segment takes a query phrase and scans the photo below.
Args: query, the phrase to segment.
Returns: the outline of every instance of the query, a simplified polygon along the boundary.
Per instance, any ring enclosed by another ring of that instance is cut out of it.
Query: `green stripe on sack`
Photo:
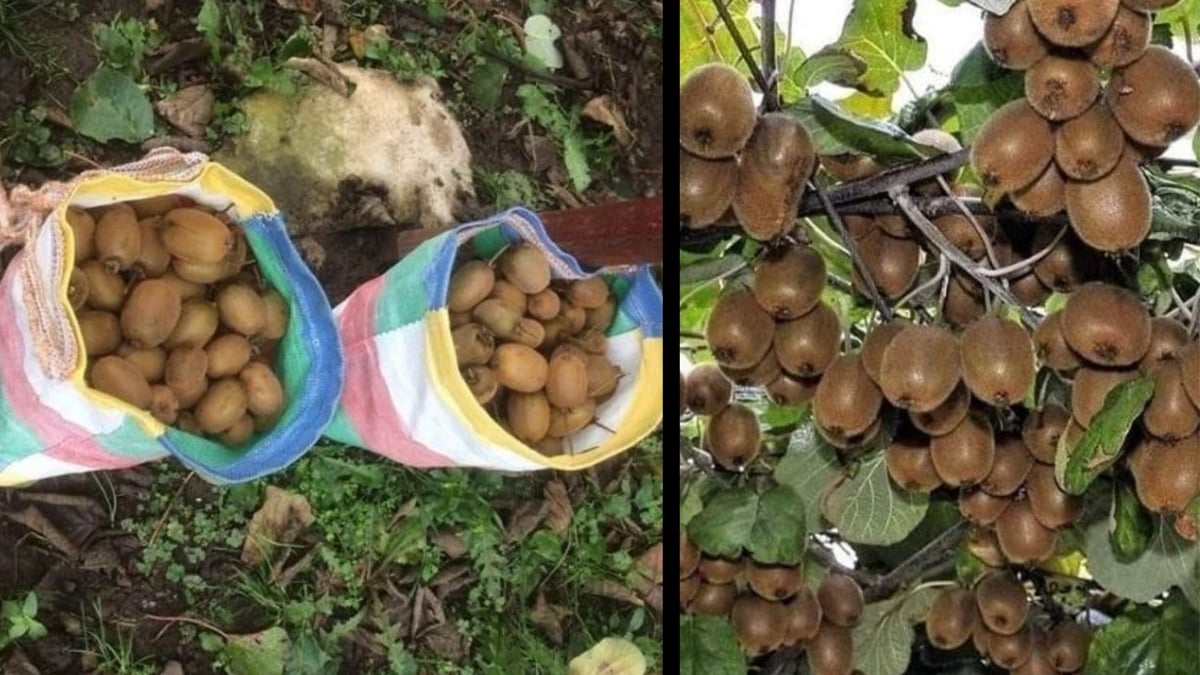
[[[149,436],[144,428],[131,418],[126,417],[120,426],[114,431],[98,435],[94,437],[95,442],[111,455],[142,460],[149,460],[165,456],[167,452],[156,438]]]
[[[430,269],[442,253],[449,237],[454,237],[455,233],[451,231],[427,241],[415,249],[389,270],[384,277],[384,288],[380,290],[376,313],[374,334],[379,335],[422,320],[431,308],[431,297],[433,290],[427,285]]]
[[[0,395],[0,438],[4,439],[0,446],[0,468],[16,461],[37,453],[43,449],[43,445],[36,435],[17,417],[5,399]]]

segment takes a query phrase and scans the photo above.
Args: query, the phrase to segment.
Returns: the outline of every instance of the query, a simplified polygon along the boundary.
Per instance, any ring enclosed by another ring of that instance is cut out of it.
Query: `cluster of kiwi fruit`
[[[722,64],[707,64],[690,72],[680,89],[680,215],[693,230],[708,227],[722,218],[731,208],[737,221],[750,237],[764,241],[774,239],[792,228],[800,198],[817,162],[811,138],[798,119],[785,113],[758,114],[747,79],[732,67]]]
[[[815,675],[849,675],[853,670],[853,646],[851,631],[861,620],[865,605],[862,590],[852,578],[839,574],[826,575],[815,591],[806,584],[799,567],[792,565],[764,565],[749,558],[729,559],[705,556],[685,534],[681,532],[680,575],[680,607],[691,614],[729,617],[744,652],[757,655],[787,647],[804,646],[810,670]]]
[[[236,447],[275,426],[284,405],[283,387],[273,368],[275,351],[288,326],[288,305],[282,296],[263,282],[242,230],[225,215],[174,195],[87,209],[69,206],[65,216],[74,238],[74,265],[68,285],[68,298],[76,317],[88,359],[85,378],[89,386],[148,412],[159,422]]]
[[[579,450],[567,447],[569,437],[595,422],[597,406],[613,395],[623,372],[607,358],[607,332],[616,317],[617,301],[604,278],[599,276],[578,280],[553,280],[546,254],[526,241],[509,246],[491,261],[466,256],[458,261],[449,281],[447,304],[459,371],[476,399],[511,434],[548,457]]]
[[[1086,664],[1091,641],[1091,632],[1086,625],[1067,619],[1047,630],[1045,617],[1034,612],[1023,584],[1011,574],[1002,570],[991,570],[979,578],[971,588],[953,586],[940,591],[930,608],[925,623],[926,634],[931,644],[942,650],[958,649],[970,641],[977,652],[996,666],[1017,675],[1048,675],[1080,672]]]
[[[971,149],[971,162],[984,186],[996,199],[1008,195],[1016,207],[1039,217],[1066,210],[1075,234],[1089,246],[1100,251],[1117,252],[1134,248],[1148,236],[1151,219],[1151,193],[1138,165],[1161,155],[1169,145],[1195,127],[1200,119],[1200,80],[1187,62],[1164,47],[1150,45],[1151,12],[1175,4],[1178,0],[1020,0],[1004,15],[987,14],[983,41],[994,62],[1005,68],[1025,71],[1025,97],[1002,106],[987,121]]]
[[[765,387],[769,396],[779,404],[798,406],[810,399],[823,374],[840,351],[843,331],[838,315],[821,297],[826,281],[826,266],[821,256],[808,246],[785,244],[771,248],[756,268],[752,284],[726,292],[716,303],[706,326],[706,340],[716,362],[699,365],[685,376],[681,374],[683,401],[697,415],[710,416],[702,444],[720,466],[733,470],[746,466],[758,456],[760,439],[757,418],[748,406],[730,401],[733,384]]]

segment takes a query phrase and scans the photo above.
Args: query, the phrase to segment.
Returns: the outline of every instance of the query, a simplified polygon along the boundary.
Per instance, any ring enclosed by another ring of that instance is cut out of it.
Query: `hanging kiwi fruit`
[[[264,283],[241,230],[224,215],[183,198],[139,200],[92,209],[68,207],[65,220],[73,234],[75,257],[68,293],[88,359],[85,378],[89,386],[150,413],[157,420],[190,433],[205,435],[232,448],[243,445],[276,425],[285,400],[283,386],[266,356],[286,332],[288,307],[281,294]],[[190,274],[203,269],[198,278]]]

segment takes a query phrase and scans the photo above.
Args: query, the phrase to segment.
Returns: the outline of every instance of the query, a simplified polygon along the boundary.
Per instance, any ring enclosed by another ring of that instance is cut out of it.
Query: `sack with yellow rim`
[[[202,155],[162,149],[131,165],[87,172],[68,184],[50,184],[36,191],[18,186],[7,199],[0,191],[0,246],[23,245],[0,282],[0,301],[9,311],[0,325],[0,487],[62,474],[125,467],[170,455],[214,483],[248,481],[285,468],[311,447],[332,415],[342,382],[341,350],[327,298],[291,244],[280,213],[261,191]]]
[[[657,427],[662,417],[662,296],[648,267],[588,272],[550,239],[535,214],[523,209],[514,209],[481,222],[464,225],[425,242],[386,273],[362,286],[334,311],[346,352],[346,387],[340,407],[325,435],[345,443],[367,448],[403,464],[418,466],[467,466],[517,471],[551,468],[570,470],[583,469],[633,446]]]

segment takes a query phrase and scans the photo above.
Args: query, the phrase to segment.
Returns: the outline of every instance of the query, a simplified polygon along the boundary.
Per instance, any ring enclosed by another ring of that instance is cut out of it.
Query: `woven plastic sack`
[[[597,408],[598,422],[569,438],[567,445],[578,452],[548,458],[507,433],[474,398],[458,371],[446,303],[449,280],[458,248],[469,245],[479,257],[490,258],[510,242],[529,241],[546,253],[555,279],[577,279],[589,276],[574,258],[550,240],[538,218],[526,209],[514,209],[483,222],[464,225],[425,242],[383,275],[362,285],[334,311],[346,352],[346,385],[342,403],[325,435],[344,443],[366,448],[401,463],[419,467],[462,466],[517,471],[547,468],[579,470],[611,457],[636,444],[659,425],[662,415],[662,294],[648,268],[602,271],[611,289],[620,300],[616,319],[609,331],[609,358],[625,372],[615,394]]]
[[[0,189],[0,246],[23,244],[0,283],[0,418],[0,487],[19,484],[56,475],[126,467],[172,455],[212,483],[244,482],[283,469],[301,456],[315,442],[332,415],[342,384],[341,350],[328,301],[288,238],[282,217],[269,198],[247,182],[203,156],[162,149],[139,162],[112,169],[87,172],[68,184],[52,184],[35,192],[18,186],[7,201]],[[68,204],[85,208],[173,194],[230,214],[242,227],[265,280],[283,296],[290,306],[289,330],[279,346],[276,367],[285,391],[286,406],[276,427],[236,450],[162,424],[146,413],[85,385],[86,358],[76,319],[66,297],[74,250],[72,229],[64,223]]]

